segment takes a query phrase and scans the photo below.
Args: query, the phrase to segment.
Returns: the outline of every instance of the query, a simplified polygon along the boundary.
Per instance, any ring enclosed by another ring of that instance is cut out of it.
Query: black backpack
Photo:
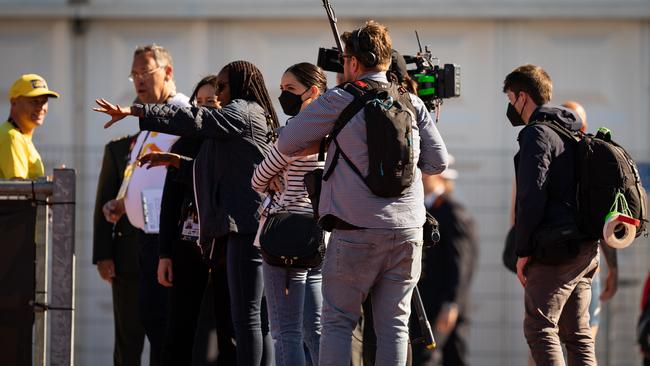
[[[633,217],[640,220],[640,225],[637,229],[637,237],[644,231],[647,220],[646,193],[641,182],[639,173],[635,163],[625,149],[611,139],[611,131],[601,127],[595,135],[591,134],[575,133],[554,122],[543,121],[538,123],[548,126],[561,136],[575,144],[576,148],[576,176],[578,181],[577,198],[578,207],[577,212],[577,223],[581,233],[590,239],[602,239],[605,218],[610,211],[618,193],[623,193]]]
[[[344,83],[341,87],[356,98],[341,113],[328,139],[337,146],[330,166],[323,176],[323,180],[327,180],[333,171],[337,164],[339,157],[343,158],[351,168],[364,182],[375,195],[382,197],[397,197],[403,195],[405,191],[413,182],[415,174],[415,167],[413,153],[412,130],[412,122],[415,117],[415,112],[407,91],[393,83],[388,84],[370,80],[359,80],[352,83]],[[337,141],[336,137],[341,130],[360,109],[364,109],[366,123],[368,155],[369,160],[368,175],[364,176],[343,151]]]

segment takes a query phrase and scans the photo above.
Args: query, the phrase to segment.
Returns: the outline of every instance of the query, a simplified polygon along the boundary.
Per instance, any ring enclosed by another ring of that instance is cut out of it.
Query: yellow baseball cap
[[[32,97],[46,95],[59,98],[59,94],[53,91],[49,90],[46,81],[40,76],[36,74],[25,74],[15,81],[9,90],[8,96],[10,100],[19,96]]]

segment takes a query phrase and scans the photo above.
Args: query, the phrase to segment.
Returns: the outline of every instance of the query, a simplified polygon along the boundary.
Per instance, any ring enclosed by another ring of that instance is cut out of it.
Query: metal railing
[[[73,365],[74,278],[75,197],[76,183],[76,175],[74,169],[54,169],[53,180],[0,180],[0,200],[31,200],[38,205],[35,241],[36,245],[36,279],[35,294],[33,306],[35,314],[35,342],[33,351],[34,365]],[[52,216],[51,235],[51,254],[48,248],[49,220]],[[47,267],[51,261],[51,268]]]

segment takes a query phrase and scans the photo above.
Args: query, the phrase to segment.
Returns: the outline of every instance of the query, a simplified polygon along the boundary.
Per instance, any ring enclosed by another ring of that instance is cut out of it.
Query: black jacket
[[[475,221],[466,209],[451,196],[446,194],[437,198],[431,207],[427,207],[427,211],[439,221],[440,241],[431,248],[423,250],[423,264],[422,275],[418,285],[424,305],[430,318],[435,320],[443,304],[448,302],[458,304],[460,313],[465,313],[467,305],[471,281],[477,264],[478,248],[477,230]]]
[[[122,183],[124,171],[129,161],[131,146],[137,135],[132,135],[110,142],[105,146],[102,166],[98,180],[94,212],[93,249],[92,263],[96,264],[100,260],[112,259],[115,263],[116,271],[120,273],[139,274],[139,270],[137,250],[138,250],[138,230],[131,225],[125,215],[114,225],[106,221],[101,209],[105,203],[115,198]]]
[[[255,102],[238,99],[234,100],[222,109],[179,107],[175,106],[151,104],[144,107],[144,118],[140,119],[140,129],[161,132],[186,137],[194,137],[202,140],[201,148],[194,163],[194,186],[199,214],[200,234],[200,243],[205,244],[230,232],[246,234],[256,233],[259,223],[255,214],[261,202],[261,195],[253,190],[250,183],[254,170],[270,149],[269,130],[263,108]]]
[[[159,252],[159,257],[169,258],[173,258],[173,251],[175,243],[179,240],[182,228],[181,229],[182,222],[187,218],[183,215],[186,214],[189,206],[194,203],[194,197],[192,173],[192,165],[182,163],[179,169],[172,167],[168,168],[165,180],[162,197],[160,213]],[[201,145],[201,141],[193,138],[181,137],[174,144],[169,151],[193,159],[197,156]]]
[[[575,220],[577,184],[575,170],[575,147],[547,126],[535,123],[539,121],[555,122],[572,131],[578,131],[582,124],[578,116],[568,109],[544,105],[537,108],[532,114],[528,124],[520,132],[518,138],[520,149],[515,158],[516,184],[515,244],[517,257],[524,257],[532,255],[534,250],[533,235],[538,228],[558,226]]]

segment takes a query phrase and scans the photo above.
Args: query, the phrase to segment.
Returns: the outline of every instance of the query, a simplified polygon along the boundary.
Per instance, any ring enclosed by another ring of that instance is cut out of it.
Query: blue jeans
[[[263,306],[263,296],[264,286],[262,276],[262,260],[259,248],[253,245],[255,234],[247,234],[229,233],[227,241],[227,269],[228,285],[231,299],[231,311],[236,340],[237,364],[241,366],[250,366],[269,365],[273,363],[271,338],[268,329],[268,321],[266,310]]]
[[[421,228],[401,229],[334,230],[330,238],[323,265],[323,328],[320,347],[320,366],[338,365],[345,366],[350,365],[351,334],[360,316],[362,303],[370,293],[371,298],[377,346],[375,365],[402,365],[406,363],[409,334],[408,325],[411,308],[411,298],[413,290],[420,276],[423,235]]]
[[[272,266],[264,262],[263,271],[266,297],[268,306],[271,334],[274,342],[276,366],[304,366],[306,361],[303,343],[307,346],[312,364],[317,365],[319,357],[319,345],[321,333],[321,321],[322,297],[321,292],[322,276],[320,267],[307,270],[289,270],[290,285],[288,294],[285,295],[285,282],[287,274],[285,268]]]

